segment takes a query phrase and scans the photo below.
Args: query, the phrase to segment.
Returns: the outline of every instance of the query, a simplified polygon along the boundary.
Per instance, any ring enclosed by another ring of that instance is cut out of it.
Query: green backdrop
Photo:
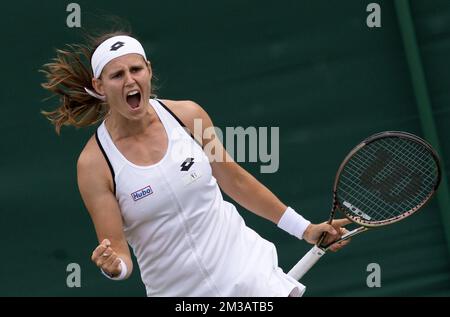
[[[405,130],[425,137],[428,128],[422,124],[414,79],[426,85],[444,165],[449,165],[450,73],[450,2],[445,0],[410,0],[411,14],[425,77],[421,81],[410,69],[402,39],[405,33],[399,26],[399,15],[393,1],[339,0],[295,1],[236,0],[208,1],[80,1],[82,29],[106,28],[103,16],[113,14],[129,21],[134,32],[142,41],[158,78],[158,96],[170,99],[192,99],[208,111],[217,127],[280,127],[280,168],[276,174],[259,174],[260,163],[241,163],[284,201],[315,223],[325,220],[331,204],[331,187],[337,167],[347,152],[365,137],[382,130]],[[65,26],[69,1],[17,1],[2,4],[0,27],[2,34],[1,55],[2,71],[0,128],[2,133],[0,167],[1,233],[0,296],[145,296],[137,268],[129,280],[115,283],[104,278],[90,261],[90,255],[97,242],[93,226],[81,200],[76,183],[76,159],[95,128],[80,130],[66,127],[59,138],[39,111],[56,106],[56,99],[42,101],[48,94],[40,87],[43,77],[37,70],[54,55],[54,49],[82,40],[82,30]],[[307,286],[307,296],[450,296],[450,268],[449,247],[446,241],[450,224],[445,221],[448,189],[440,188],[443,192],[421,212],[396,226],[377,230],[354,239],[348,247],[335,254],[329,254],[305,276],[302,282]],[[247,223],[277,246],[280,266],[287,271],[311,247],[281,231],[274,225],[239,208]],[[366,7],[372,1],[381,5],[381,28],[368,28]],[[68,263],[78,263],[81,267],[81,288],[69,288],[66,284]],[[369,288],[366,284],[368,263],[378,263],[381,267],[381,288]]]

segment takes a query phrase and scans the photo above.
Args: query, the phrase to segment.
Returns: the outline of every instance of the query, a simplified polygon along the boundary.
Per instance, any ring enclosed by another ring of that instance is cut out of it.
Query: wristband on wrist
[[[280,220],[277,225],[280,228],[299,239],[303,239],[304,232],[311,222],[307,220],[290,207],[288,207],[282,216]]]
[[[107,273],[101,269],[101,273],[109,279],[118,281],[121,280],[125,279],[126,276],[128,271],[127,267],[124,261],[120,258],[119,257],[120,263],[121,271],[119,275],[114,277]]]

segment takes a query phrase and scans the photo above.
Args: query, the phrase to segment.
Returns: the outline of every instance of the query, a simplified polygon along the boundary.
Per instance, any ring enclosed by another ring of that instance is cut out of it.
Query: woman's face
[[[119,113],[127,119],[137,119],[147,112],[151,89],[150,83],[152,75],[150,64],[139,54],[127,54],[112,60],[103,68],[100,79],[93,79],[93,85],[97,92],[105,96],[111,110]]]

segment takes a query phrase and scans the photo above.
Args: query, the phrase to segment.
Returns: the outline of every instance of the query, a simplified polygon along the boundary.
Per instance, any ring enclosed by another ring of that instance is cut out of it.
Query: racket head
[[[432,147],[427,142],[415,135],[400,131],[385,131],[371,136],[359,144],[345,157],[337,172],[333,190],[334,198],[334,207],[340,210],[349,220],[365,227],[377,227],[387,225],[401,220],[415,213],[427,203],[436,191],[440,183],[441,175],[440,159]]]

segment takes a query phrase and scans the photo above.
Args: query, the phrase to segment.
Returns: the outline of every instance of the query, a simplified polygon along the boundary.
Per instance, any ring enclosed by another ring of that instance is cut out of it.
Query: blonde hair
[[[43,88],[49,91],[55,96],[59,96],[59,101],[60,105],[53,111],[40,111],[55,127],[56,132],[59,136],[62,125],[70,125],[78,128],[93,125],[102,120],[103,120],[109,109],[107,103],[89,95],[85,90],[85,87],[94,91],[91,80],[93,76],[90,64],[91,57],[96,48],[105,40],[116,35],[131,35],[126,32],[113,32],[95,38],[89,37],[90,45],[78,45],[80,44],[66,45],[66,49],[57,49],[55,58],[48,63],[44,64],[40,71],[44,73],[47,81],[41,84]]]

